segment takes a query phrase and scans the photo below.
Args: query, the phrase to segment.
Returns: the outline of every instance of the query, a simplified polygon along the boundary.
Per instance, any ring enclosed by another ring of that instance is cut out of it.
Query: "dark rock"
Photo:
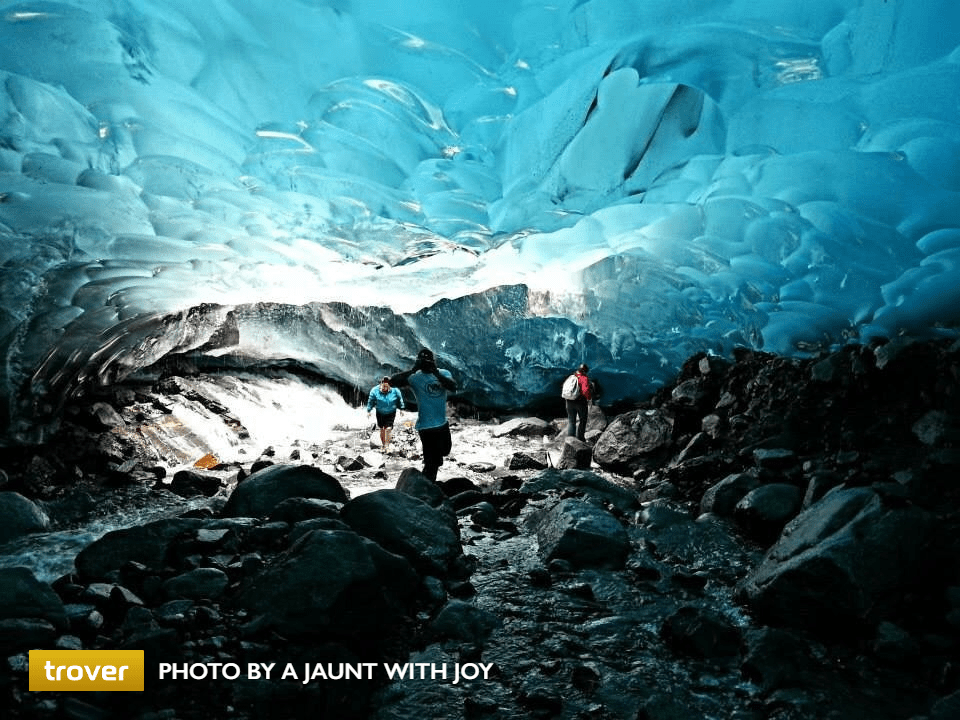
[[[451,564],[462,552],[455,516],[439,511],[421,500],[398,490],[385,489],[364,494],[347,503],[341,511],[341,518],[357,532],[377,542],[387,550],[405,557],[417,568],[431,574],[444,574],[449,571]]]
[[[492,429],[491,434],[494,438],[507,436],[532,437],[541,438],[545,436],[554,436],[557,432],[557,428],[549,422],[533,417],[526,418],[517,418],[503,423]]]
[[[0,544],[30,533],[47,531],[50,526],[50,521],[45,512],[35,503],[17,492],[3,491],[0,494]]]
[[[639,514],[639,520],[644,526],[654,529],[661,529],[673,525],[691,523],[692,517],[687,510],[667,500],[656,500],[646,504]]]
[[[169,485],[159,485],[182,497],[193,497],[200,496],[211,497],[217,494],[222,486],[222,482],[220,478],[214,475],[193,470],[185,469],[175,473]]]
[[[608,503],[624,512],[628,512],[639,507],[639,498],[632,492],[591,471],[548,469],[530,478],[521,484],[520,493],[527,495],[547,492],[553,490],[561,491],[576,490],[584,496],[592,498],[602,503]]]
[[[745,678],[756,683],[766,692],[782,687],[794,687],[803,682],[803,677],[818,667],[811,654],[811,645],[809,640],[784,629],[763,627],[747,630],[743,637],[744,648],[741,669]]]
[[[471,603],[462,600],[452,599],[444,606],[430,624],[431,631],[435,637],[458,640],[482,647],[491,634],[500,624],[499,618],[491,612],[482,609]]]
[[[94,402],[90,408],[90,415],[93,422],[97,429],[106,430],[125,427],[126,423],[116,409],[107,403],[103,402]]]
[[[709,659],[727,658],[738,654],[741,640],[740,631],[722,616],[704,609],[688,606],[679,609],[665,620],[661,628],[661,635],[676,652],[695,657]]]
[[[470,518],[471,522],[482,527],[489,528],[495,527],[498,521],[498,517],[496,509],[490,502],[482,502],[477,504],[463,509],[457,512],[458,517],[466,517]]]
[[[640,409],[618,416],[607,427],[594,446],[593,457],[598,464],[609,471],[630,474],[643,467],[650,467],[662,463],[668,455],[673,437],[674,419],[670,413],[657,409]]]
[[[5,657],[21,652],[52,645],[57,635],[57,631],[51,623],[45,620],[34,617],[28,618],[0,618],[0,652]]]
[[[417,576],[405,558],[387,552],[375,543],[353,532],[315,531],[302,537],[274,562],[255,575],[243,581],[238,599],[239,605],[262,615],[264,624],[285,633],[322,634],[333,637],[376,636],[384,633],[403,611],[418,586]]]
[[[611,514],[596,506],[586,502],[570,498],[561,501],[545,512],[532,518],[531,523],[537,535],[540,555],[545,562],[556,559],[563,559],[578,567],[601,567],[622,568],[629,552],[629,540],[625,529]]]
[[[754,461],[758,467],[766,469],[777,470],[796,464],[796,456],[793,450],[786,448],[758,448],[752,452]]]
[[[720,516],[732,516],[735,507],[747,493],[759,487],[759,478],[753,473],[736,473],[727,476],[722,480],[708,488],[701,498],[700,513],[713,513]]]
[[[320,498],[337,503],[345,503],[348,499],[347,494],[337,479],[315,467],[306,465],[270,465],[254,473],[236,486],[224,508],[222,514],[227,517],[265,517],[283,500],[293,497]]]
[[[223,594],[229,583],[228,575],[221,570],[214,568],[206,567],[193,570],[170,578],[163,583],[162,590],[167,597],[173,599],[217,599]]]
[[[325,499],[312,497],[290,497],[277,504],[267,516],[267,520],[271,522],[284,522],[292,525],[307,520],[318,518],[327,518],[334,519],[339,517],[339,507],[335,503]]]
[[[414,468],[405,468],[398,478],[395,489],[421,500],[434,508],[440,508],[446,504],[447,496],[444,491],[439,485],[428,478],[420,471]]]
[[[349,457],[347,456],[339,456],[335,463],[335,467],[342,472],[355,472],[363,470],[369,467],[368,463],[360,456]]]
[[[314,530],[343,531],[349,531],[351,527],[338,518],[331,518],[321,517],[307,520],[303,520],[296,523],[290,528],[288,535],[288,539],[291,544],[304,535]]]
[[[452,497],[460,493],[470,490],[479,490],[480,488],[472,481],[468,478],[464,477],[453,477],[446,480],[439,480],[435,485],[439,486],[447,497]],[[413,468],[402,472],[401,477],[414,470]]]
[[[82,550],[75,559],[75,565],[81,578],[88,580],[106,579],[108,575],[130,561],[142,563],[146,567],[159,570],[165,566],[168,546],[173,539],[180,535],[197,529],[203,526],[204,521],[197,519],[164,519],[138,526],[109,532]]]
[[[738,524],[747,534],[761,542],[772,542],[780,533],[787,522],[795,516],[802,506],[803,494],[801,490],[793,485],[781,483],[774,483],[760,486],[747,493],[735,506],[733,515]]]
[[[886,507],[880,497],[870,488],[837,488],[792,520],[758,567],[751,571],[738,588],[738,598],[758,615],[772,623],[804,627],[812,631],[828,632],[832,631],[849,632],[865,621],[889,618],[902,608],[905,596],[924,576],[933,527],[929,514],[916,507]]]
[[[664,693],[656,692],[647,699],[637,713],[636,720],[702,720],[703,716],[678,699]]]
[[[960,690],[945,697],[941,698],[934,703],[930,711],[929,720],[956,720],[960,715]]]
[[[872,642],[873,653],[886,664],[891,666],[908,667],[921,660],[921,649],[919,644],[907,631],[893,623],[886,621],[878,623],[877,630]]]
[[[593,455],[593,451],[589,444],[571,436],[564,437],[563,447],[560,458],[557,463],[558,469],[568,469],[587,470],[591,467]]]
[[[515,452],[507,459],[506,467],[511,470],[539,470],[546,469],[548,465],[544,454],[541,459],[524,452]]]
[[[449,498],[450,505],[457,511],[475,504],[485,501],[488,495],[480,491],[471,489],[457,494]]]
[[[57,629],[64,630],[68,627],[66,611],[60,598],[49,585],[38,580],[30,569],[22,567],[0,568],[0,619],[27,618],[43,619]]]

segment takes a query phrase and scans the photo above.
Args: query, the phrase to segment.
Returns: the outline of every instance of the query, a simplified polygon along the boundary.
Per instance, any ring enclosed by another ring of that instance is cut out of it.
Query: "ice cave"
[[[179,356],[205,368],[295,364],[333,382],[361,387],[385,371],[408,366],[421,344],[430,347],[458,374],[464,399],[484,408],[533,407],[555,397],[558,380],[580,361],[592,365],[610,403],[634,401],[664,383],[694,351],[725,355],[738,345],[793,356],[894,336],[949,337],[960,319],[960,7],[954,0],[584,0],[416,0],[63,0],[0,3],[0,304],[2,435],[7,443],[41,440],[65,399]]]
[[[0,0],[0,717],[45,720],[410,720],[956,720],[960,713],[960,1],[936,0]],[[371,416],[374,384],[387,393],[391,377],[416,403]],[[581,398],[564,405],[559,388],[582,363],[602,395],[581,376]],[[110,684],[128,666],[140,684]]]

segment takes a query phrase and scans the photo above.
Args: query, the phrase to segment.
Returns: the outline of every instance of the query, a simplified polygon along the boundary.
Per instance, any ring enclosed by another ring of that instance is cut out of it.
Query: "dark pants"
[[[569,400],[565,401],[568,421],[567,432],[567,436],[576,436],[580,441],[585,441],[585,433],[588,416],[588,402],[584,397],[573,401]]]
[[[452,446],[452,440],[449,425],[445,423],[443,426],[425,429],[420,429],[419,434],[422,443],[423,463],[423,474],[430,479],[435,481],[439,467],[443,464],[443,458],[450,453]]]

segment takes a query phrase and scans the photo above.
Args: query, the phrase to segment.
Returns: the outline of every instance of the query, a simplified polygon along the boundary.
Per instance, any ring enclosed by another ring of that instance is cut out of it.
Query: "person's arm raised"
[[[452,392],[457,389],[457,384],[452,378],[445,375],[438,369],[433,369],[433,375],[437,378],[441,385],[448,391]]]

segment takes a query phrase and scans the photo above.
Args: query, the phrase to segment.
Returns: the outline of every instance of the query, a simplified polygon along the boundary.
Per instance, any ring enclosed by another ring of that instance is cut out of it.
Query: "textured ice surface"
[[[782,353],[807,353],[848,341],[954,332],[960,310],[960,122],[960,7],[952,0],[781,0],[598,0],[556,3],[353,0],[223,0],[69,0],[62,2],[0,2],[0,320],[3,421],[7,434],[27,437],[65,396],[182,352],[251,363],[296,360],[335,379],[366,388],[380,372],[407,364],[420,344],[430,344],[457,373],[467,397],[481,404],[510,407],[553,397],[568,366],[584,361],[595,367],[610,400],[643,397],[695,350],[723,353],[740,344]]]

